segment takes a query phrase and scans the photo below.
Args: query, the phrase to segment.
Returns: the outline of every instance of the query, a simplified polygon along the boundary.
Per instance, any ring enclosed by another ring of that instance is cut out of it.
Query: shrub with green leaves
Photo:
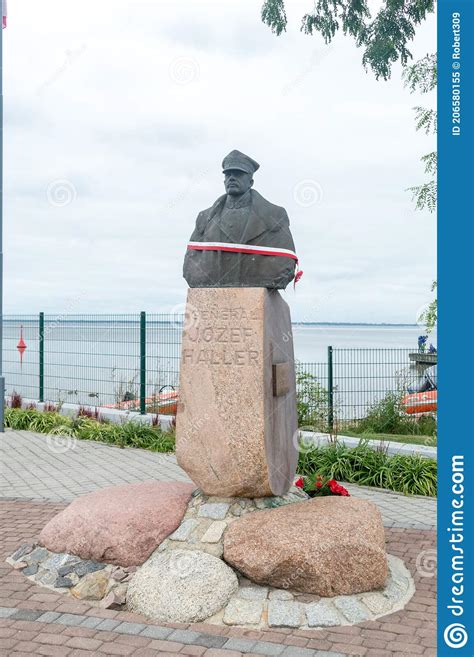
[[[315,376],[303,370],[300,365],[296,365],[297,406],[298,426],[310,426],[316,430],[324,431],[327,429],[328,407],[328,392],[319,382]]]
[[[417,435],[432,436],[436,434],[436,420],[430,416],[421,416],[417,418],[410,417],[406,415],[402,401],[403,397],[403,392],[388,392],[383,398],[372,405],[366,416],[353,425],[348,427],[353,431],[362,434],[378,433],[408,435]]]
[[[98,441],[123,447],[131,447],[142,448],[160,452],[173,452],[175,444],[174,433],[163,431],[158,427],[134,421],[127,421],[120,425],[96,420],[96,419],[81,415],[75,418],[66,417],[54,412],[44,412],[34,409],[5,408],[5,426],[17,430],[27,430],[40,433],[48,433],[54,435],[60,435],[65,434],[78,439]]]

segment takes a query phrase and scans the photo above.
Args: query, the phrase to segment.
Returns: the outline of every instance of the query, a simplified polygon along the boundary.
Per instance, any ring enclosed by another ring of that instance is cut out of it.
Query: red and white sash
[[[189,242],[187,248],[189,250],[216,251],[220,251],[251,254],[255,254],[267,256],[277,256],[288,257],[296,261],[297,269],[294,281],[294,285],[298,282],[303,274],[303,270],[298,270],[298,258],[295,252],[287,249],[272,247],[267,247],[256,245],[213,242]]]

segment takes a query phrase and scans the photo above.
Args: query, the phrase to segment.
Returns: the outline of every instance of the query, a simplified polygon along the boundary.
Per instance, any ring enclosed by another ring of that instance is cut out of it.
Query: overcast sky
[[[236,147],[262,164],[255,176],[255,188],[267,199],[286,208],[304,276],[294,292],[292,285],[283,294],[291,308],[294,321],[415,322],[418,310],[431,299],[430,286],[436,274],[435,217],[427,212],[416,212],[406,188],[425,180],[420,157],[434,147],[432,138],[415,132],[413,105],[434,103],[432,98],[412,96],[403,86],[400,66],[395,67],[391,82],[378,81],[361,66],[362,51],[341,35],[330,45],[299,32],[300,17],[313,6],[311,0],[288,0],[289,30],[279,38],[260,22],[261,0],[128,0],[43,0],[9,1],[9,27],[4,31],[5,175],[5,313],[169,312],[184,302],[187,287],[182,275],[183,255],[197,215],[223,193],[222,157]],[[418,31],[412,49],[416,58],[436,50],[435,18],[431,17]]]

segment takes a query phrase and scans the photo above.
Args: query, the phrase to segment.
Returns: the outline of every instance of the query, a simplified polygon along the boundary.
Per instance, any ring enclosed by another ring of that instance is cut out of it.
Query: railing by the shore
[[[27,315],[4,316],[4,366],[7,396],[17,391],[22,397],[40,401],[63,402],[86,406],[124,408],[141,412],[173,412],[172,392],[178,388],[183,314],[155,314],[143,313],[126,315],[99,314],[81,315]],[[326,361],[297,364],[297,380],[300,393],[300,422],[306,423],[301,408],[306,406],[308,426],[319,422],[330,429],[337,423],[340,427],[364,418],[371,408],[388,394],[400,394],[407,390],[424,371],[410,357],[414,350],[405,348],[335,348],[328,346]]]

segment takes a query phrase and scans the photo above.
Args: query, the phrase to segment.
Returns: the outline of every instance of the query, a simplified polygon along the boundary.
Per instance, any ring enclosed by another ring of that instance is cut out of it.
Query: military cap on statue
[[[285,209],[271,203],[252,188],[252,174],[260,167],[257,162],[238,150],[233,150],[222,161],[224,173],[236,169],[246,174],[240,177],[239,193],[227,193],[219,197],[212,206],[198,213],[194,230],[190,238],[184,261],[183,275],[191,288],[261,287],[274,290],[283,289],[295,278],[296,259],[295,248],[289,227],[289,220]],[[241,246],[252,245],[251,253]],[[223,242],[230,245],[222,248]],[[226,173],[226,181],[231,177]],[[285,255],[281,255],[281,250],[285,250]]]
[[[224,173],[228,170],[239,170],[252,175],[256,170],[257,171],[260,165],[254,160],[248,156],[237,150],[233,150],[225,157],[222,163],[223,171]]]

